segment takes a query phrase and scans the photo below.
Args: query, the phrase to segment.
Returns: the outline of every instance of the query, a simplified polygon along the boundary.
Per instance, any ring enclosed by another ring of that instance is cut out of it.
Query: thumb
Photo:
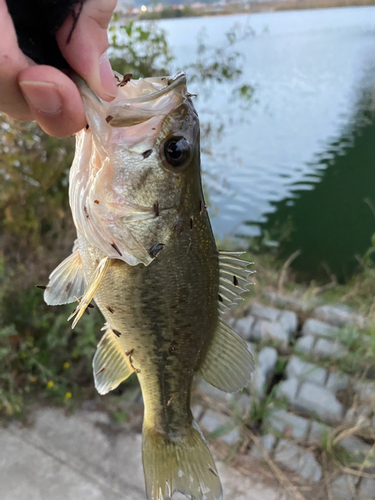
[[[100,97],[108,101],[113,99],[117,93],[117,87],[107,54],[108,42],[107,29],[113,12],[116,6],[117,0],[84,0],[76,6],[75,11],[70,14],[56,34],[57,42],[62,53],[68,63],[88,84]]]

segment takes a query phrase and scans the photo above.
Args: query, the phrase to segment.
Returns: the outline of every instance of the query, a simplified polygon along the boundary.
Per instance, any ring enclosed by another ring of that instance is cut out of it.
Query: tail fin
[[[222,500],[222,487],[214,461],[198,426],[194,420],[193,426],[188,429],[185,435],[177,437],[172,437],[159,433],[153,428],[143,428],[143,462],[148,500],[170,500],[174,492],[178,491],[192,500]]]

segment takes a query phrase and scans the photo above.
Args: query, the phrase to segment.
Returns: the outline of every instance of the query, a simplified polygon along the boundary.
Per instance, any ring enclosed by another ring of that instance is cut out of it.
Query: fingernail
[[[110,64],[107,52],[105,52],[101,57],[99,63],[99,69],[101,82],[104,90],[106,94],[110,97],[116,97],[117,93],[117,87],[114,76],[113,71]]]
[[[28,103],[42,113],[52,115],[57,114],[61,111],[62,105],[62,99],[54,84],[45,82],[31,81],[23,81],[19,84]]]

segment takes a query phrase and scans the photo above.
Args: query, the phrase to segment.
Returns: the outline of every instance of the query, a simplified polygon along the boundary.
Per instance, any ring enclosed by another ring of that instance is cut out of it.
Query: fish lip
[[[183,84],[187,85],[186,84],[186,74],[181,71],[172,77],[164,77],[167,82],[166,86],[161,89],[154,92],[146,95],[128,99],[126,98],[121,99],[121,104],[126,104],[143,103],[151,101],[160,97],[168,93],[172,90]]]

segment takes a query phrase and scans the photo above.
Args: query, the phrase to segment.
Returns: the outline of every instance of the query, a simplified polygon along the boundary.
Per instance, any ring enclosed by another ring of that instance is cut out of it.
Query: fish
[[[151,500],[169,499],[177,491],[194,500],[222,500],[222,487],[215,463],[190,407],[194,377],[197,372],[209,383],[225,392],[236,392],[249,384],[254,368],[253,358],[246,344],[222,318],[225,311],[240,300],[250,284],[249,262],[240,258],[242,252],[218,251],[203,194],[201,178],[199,119],[186,85],[186,75],[181,72],[171,77],[153,77],[135,80],[117,75],[119,83],[118,96],[110,103],[103,101],[81,80],[77,82],[83,99],[88,125],[76,135],[76,152],[70,172],[69,199],[77,236],[72,252],[52,273],[44,293],[45,302],[51,306],[79,301],[70,318],[75,326],[93,299],[105,318],[105,332],[97,347],[93,362],[95,387],[101,396],[115,389],[133,373],[138,377],[144,401],[144,410],[142,454],[147,498]]]

